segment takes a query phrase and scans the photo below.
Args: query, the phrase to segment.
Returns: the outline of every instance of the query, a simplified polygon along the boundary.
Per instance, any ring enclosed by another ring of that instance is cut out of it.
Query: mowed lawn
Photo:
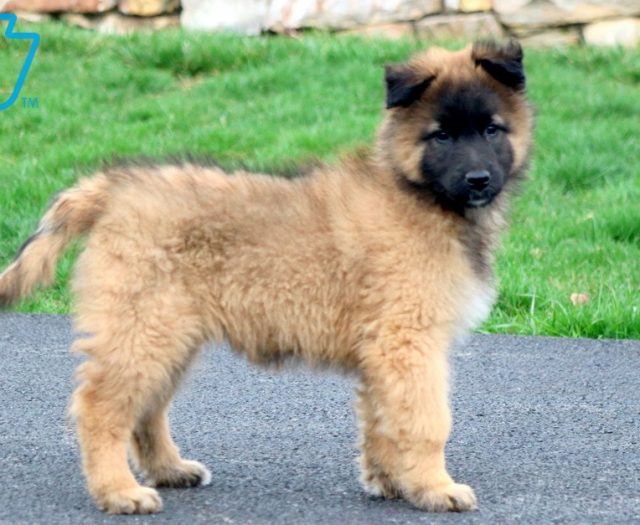
[[[107,37],[56,25],[22,26],[40,32],[42,43],[22,94],[39,108],[23,108],[22,101],[0,114],[0,265],[4,267],[34,228],[52,194],[114,158],[142,156],[160,158],[188,154],[212,156],[228,167],[241,164],[262,169],[285,169],[320,158],[333,163],[340,154],[370,143],[383,111],[382,65],[403,59],[428,43],[396,42],[315,35],[298,38],[248,38],[167,32],[121,37]],[[482,331],[506,333],[640,339],[640,51],[581,49],[526,52],[530,96],[537,108],[536,146],[531,176],[512,206],[512,227],[504,239],[497,266],[500,283],[499,303]],[[18,311],[66,313],[73,310],[67,284],[77,246],[60,263],[56,285],[19,305]],[[0,98],[6,99],[25,55],[26,45],[0,40]],[[573,293],[587,294],[589,301],[575,306],[570,298]]]

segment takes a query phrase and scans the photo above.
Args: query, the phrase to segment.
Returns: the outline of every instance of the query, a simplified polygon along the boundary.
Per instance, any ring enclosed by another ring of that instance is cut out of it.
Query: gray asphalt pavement
[[[352,379],[333,373],[298,370],[277,372],[253,369],[227,349],[211,348],[203,354],[176,401],[172,415],[174,434],[186,457],[203,461],[213,471],[213,484],[202,489],[162,490],[166,511],[156,516],[110,517],[97,511],[85,492],[72,428],[64,416],[72,384],[72,370],[80,359],[67,353],[72,336],[69,319],[62,316],[0,314],[0,524],[184,523],[189,524],[513,524],[640,524],[640,341],[600,341],[477,335],[454,353],[454,432],[448,448],[449,468],[457,480],[473,485],[479,500],[479,510],[469,514],[432,515],[418,511],[401,501],[385,501],[364,495],[357,481]]]

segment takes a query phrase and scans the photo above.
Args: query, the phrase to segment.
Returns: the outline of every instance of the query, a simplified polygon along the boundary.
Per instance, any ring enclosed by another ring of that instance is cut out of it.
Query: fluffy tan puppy
[[[360,379],[358,410],[360,419],[362,483],[374,494],[405,498],[418,507],[429,511],[473,510],[477,502],[470,486],[455,483],[445,468],[444,450],[451,426],[447,382],[447,354],[452,341],[487,317],[495,295],[491,263],[509,192],[526,167],[533,119],[525,97],[521,47],[513,41],[503,46],[483,42],[454,53],[435,48],[386,69],[387,113],[372,151],[292,180],[240,171],[232,173],[191,163],[115,168],[98,173],[59,195],[11,265],[0,276],[0,304],[7,306],[53,279],[56,261],[72,238],[86,234],[86,245],[78,261],[72,285],[77,299],[76,328],[87,335],[72,348],[89,356],[77,373],[79,384],[72,403],[89,491],[100,508],[112,513],[151,513],[162,509],[156,486],[189,487],[208,483],[211,475],[202,464],[182,459],[170,435],[166,412],[175,390],[198,350],[207,342],[229,340],[234,349],[256,362],[267,363],[291,357],[352,369]],[[148,484],[140,485],[128,465],[128,451]]]

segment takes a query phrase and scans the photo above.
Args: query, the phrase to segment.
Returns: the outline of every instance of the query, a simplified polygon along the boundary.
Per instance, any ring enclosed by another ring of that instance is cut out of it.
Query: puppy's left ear
[[[405,64],[399,65],[389,65],[385,66],[386,99],[386,109],[397,107],[407,107],[420,98],[423,93],[436,77],[432,76],[425,78],[418,78],[416,74],[411,67]]]
[[[501,83],[517,91],[524,91],[526,82],[523,64],[523,51],[521,46],[516,40],[511,40],[505,45],[500,45],[492,41],[482,42],[476,42],[473,46],[471,53],[472,58],[477,66],[482,67],[488,74]]]

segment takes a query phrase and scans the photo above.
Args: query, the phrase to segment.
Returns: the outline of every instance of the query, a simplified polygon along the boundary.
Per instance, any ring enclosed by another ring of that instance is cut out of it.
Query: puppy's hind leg
[[[151,407],[138,421],[133,432],[132,447],[133,456],[149,484],[156,487],[163,487],[184,488],[208,485],[211,480],[211,475],[208,469],[199,462],[182,459],[178,448],[171,438],[167,414],[169,400],[157,406]]]
[[[81,382],[74,395],[71,411],[76,418],[84,469],[89,490],[99,507],[113,514],[150,513],[161,511],[162,503],[158,493],[152,488],[139,485],[128,466],[127,453],[132,437],[145,448],[146,468],[154,462],[154,453],[159,453],[161,458],[181,461],[164,425],[164,409],[150,411],[150,407],[166,406],[175,388],[176,378],[186,367],[196,346],[193,341],[181,340],[171,323],[157,323],[140,326],[140,322],[108,319],[103,321],[112,331],[95,333],[94,337],[80,341],[76,348],[90,355],[92,359],[81,366],[77,374]],[[134,438],[136,428],[141,432]],[[155,432],[159,432],[152,438],[147,437]]]

